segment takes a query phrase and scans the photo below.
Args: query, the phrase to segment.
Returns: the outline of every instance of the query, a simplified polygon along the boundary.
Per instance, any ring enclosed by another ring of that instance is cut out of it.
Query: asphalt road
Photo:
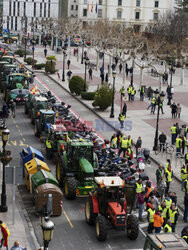
[[[138,238],[135,242],[128,239],[125,232],[120,232],[112,230],[108,231],[108,237],[105,243],[97,241],[95,234],[95,228],[86,224],[84,212],[84,198],[78,198],[74,201],[63,200],[63,212],[61,216],[52,218],[52,219],[55,224],[54,238],[50,245],[50,249],[60,250],[63,249],[114,249],[142,249],[144,244],[144,235],[141,231]],[[16,119],[8,119],[7,124],[11,132],[11,137],[9,143],[6,148],[11,150],[13,158],[12,165],[19,166],[20,162],[19,154],[21,150],[29,145],[35,148],[43,151],[39,139],[34,136],[33,127],[30,122],[30,120],[24,113],[23,106],[18,106],[16,112]],[[41,81],[38,84],[40,88],[44,89],[43,82],[48,87],[52,89],[54,93],[65,102],[71,104],[73,109],[85,120],[95,122],[96,117],[89,111],[55,83],[50,81],[48,77],[44,75],[38,75]],[[24,205],[27,211],[35,231],[36,236],[41,246],[42,244],[42,234],[39,219],[35,214],[32,196],[28,192],[24,186],[20,186],[19,188]],[[146,170],[152,180],[155,181],[155,171],[156,167],[152,164],[146,168]],[[110,138],[113,132],[114,131],[105,131],[105,129],[101,133],[103,137]],[[182,217],[177,227],[177,232],[180,232],[183,226]],[[52,163],[47,161],[53,173],[55,173],[55,167]],[[144,232],[147,230],[147,224],[143,223],[141,227]],[[177,190],[181,187],[177,182],[172,186]]]

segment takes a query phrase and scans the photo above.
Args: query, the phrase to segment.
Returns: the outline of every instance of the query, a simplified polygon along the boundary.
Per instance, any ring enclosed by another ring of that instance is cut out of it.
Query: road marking
[[[24,143],[26,141],[24,137],[23,139]]]
[[[20,142],[19,146],[27,146],[27,144],[24,144],[22,140],[20,140]]]
[[[17,146],[17,141],[11,141],[11,143],[15,146]]]
[[[63,208],[62,209],[62,210],[66,218],[69,223],[70,227],[73,228],[74,227],[69,218],[67,214]]]
[[[23,136],[23,135],[20,131],[20,135]]]
[[[145,238],[146,236],[146,235],[143,230],[142,230],[140,226],[139,227],[140,232],[144,235]]]
[[[148,227],[148,222],[142,224],[140,224],[139,227],[142,228]]]

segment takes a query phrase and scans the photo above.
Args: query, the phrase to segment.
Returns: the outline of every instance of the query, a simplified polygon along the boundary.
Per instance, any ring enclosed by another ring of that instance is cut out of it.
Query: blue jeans
[[[144,204],[139,204],[139,219],[142,219],[143,208]]]
[[[0,248],[2,248],[4,240],[2,237],[0,244]],[[4,247],[7,249],[5,250],[8,250],[8,247]]]
[[[155,232],[156,234],[160,233],[161,229],[161,227],[155,227]]]
[[[171,142],[173,146],[175,144],[176,138],[176,134],[172,134],[172,142]]]

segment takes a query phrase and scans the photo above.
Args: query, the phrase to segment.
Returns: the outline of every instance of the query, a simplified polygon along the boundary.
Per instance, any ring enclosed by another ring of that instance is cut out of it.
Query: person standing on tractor
[[[10,235],[10,231],[9,230],[4,222],[0,220],[0,224],[2,236],[0,247],[1,249],[3,245],[5,248],[6,246],[6,250],[8,250],[8,239]]]
[[[154,219],[154,223],[153,224],[155,231],[156,234],[160,233],[161,229],[162,226],[164,221],[162,215],[161,217],[161,212],[160,214],[159,210],[156,210],[156,211],[153,217]]]
[[[149,224],[148,225],[148,229],[147,230],[148,234],[152,234],[154,227],[153,222],[154,224],[154,219],[155,209],[155,205],[153,204],[151,204],[151,208],[148,209],[147,219],[148,219]]]
[[[51,158],[52,152],[52,146],[51,141],[47,139],[46,142],[46,155],[48,160],[52,159]]]
[[[123,157],[125,157],[126,151],[128,147],[128,145],[127,141],[125,137],[122,137],[120,143],[120,148],[118,153],[119,157],[120,155],[123,151]]]

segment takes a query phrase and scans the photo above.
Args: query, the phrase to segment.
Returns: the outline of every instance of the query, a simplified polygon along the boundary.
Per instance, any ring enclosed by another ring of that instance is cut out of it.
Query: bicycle
[[[156,151],[155,149],[155,154],[157,155],[161,152],[166,152],[166,154],[168,154],[172,155],[174,151],[174,147],[168,143],[162,144],[160,143],[157,147]]]

